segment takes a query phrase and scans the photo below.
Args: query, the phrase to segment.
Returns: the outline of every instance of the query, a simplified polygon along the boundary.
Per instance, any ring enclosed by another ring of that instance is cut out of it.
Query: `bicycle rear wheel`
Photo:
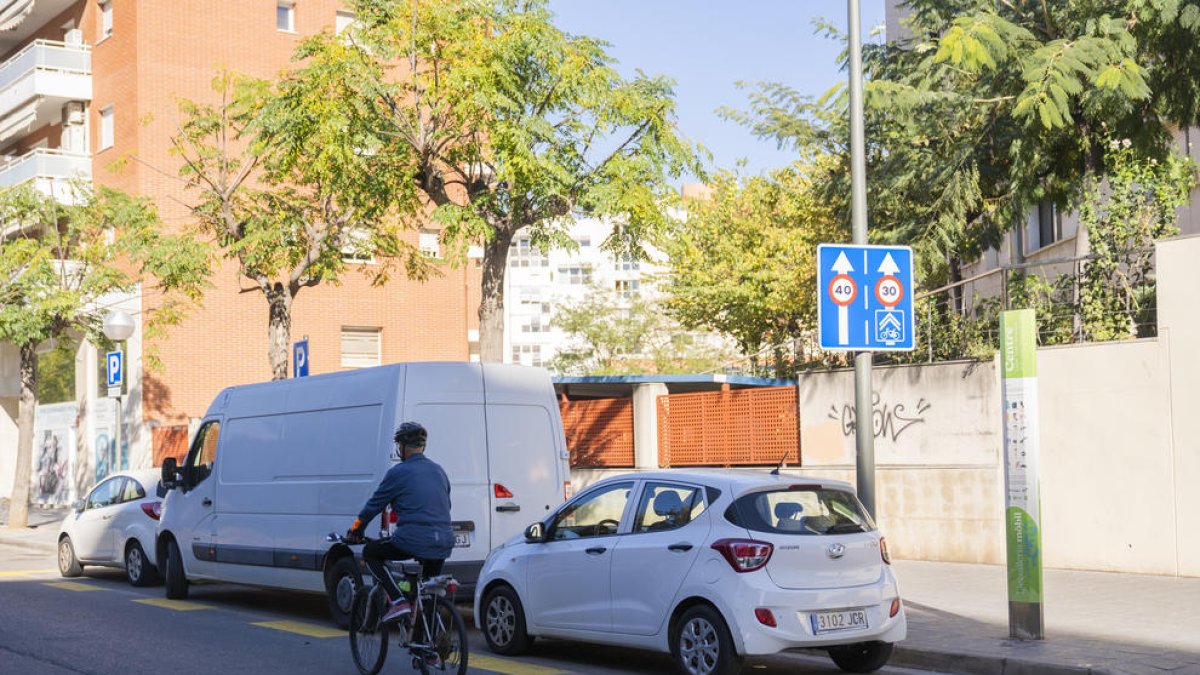
[[[377,586],[360,588],[355,594],[350,612],[349,633],[351,651],[356,665],[362,675],[376,675],[381,670],[387,655],[389,626],[379,620],[383,613],[383,593]]]
[[[427,654],[422,658],[415,659],[423,675],[431,673],[450,673],[456,675],[466,675],[468,667],[468,643],[465,622],[455,606],[446,597],[426,598],[424,606],[425,619],[431,633],[429,643],[433,652]]]

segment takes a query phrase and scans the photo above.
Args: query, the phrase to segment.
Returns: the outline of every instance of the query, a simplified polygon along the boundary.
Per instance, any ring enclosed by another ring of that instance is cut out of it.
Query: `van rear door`
[[[554,414],[543,405],[526,404],[488,403],[487,408],[488,466],[492,490],[490,496],[490,513],[493,547],[523,531],[530,523],[540,520],[563,501],[563,481],[568,479],[560,474],[559,450],[554,435]]]

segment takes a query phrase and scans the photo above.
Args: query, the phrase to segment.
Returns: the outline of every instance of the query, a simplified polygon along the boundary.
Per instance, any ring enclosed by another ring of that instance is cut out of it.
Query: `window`
[[[615,289],[620,296],[625,299],[630,299],[639,296],[640,280],[619,280],[615,282]]]
[[[734,524],[754,531],[803,535],[831,535],[863,532],[875,529],[875,525],[854,495],[848,492],[812,486],[793,486],[787,489],[756,492],[738,498],[725,513],[725,518]]]
[[[336,34],[340,35],[352,26],[355,22],[356,16],[353,12],[346,10],[338,10],[336,14],[335,29]]]
[[[1062,239],[1062,218],[1056,204],[1050,200],[1044,200],[1038,204],[1038,218],[1039,248],[1047,246]]]
[[[85,508],[90,509],[101,508],[113,505],[120,502],[126,478],[118,476],[107,480],[98,485],[87,497]]]
[[[343,327],[341,334],[341,366],[348,368],[359,368],[377,366],[381,364],[381,329],[374,327]]]
[[[586,493],[578,499],[562,509],[555,517],[548,531],[548,540],[558,540],[602,536],[616,534],[620,526],[620,520],[627,504],[633,483],[629,482],[611,485]]]
[[[419,234],[419,246],[422,256],[429,258],[440,258],[440,244],[438,231],[422,229]]]
[[[114,146],[114,110],[113,105],[110,105],[100,110],[100,151]]]
[[[587,248],[591,246],[591,241],[590,236],[582,236],[574,238],[575,243],[581,248]]]
[[[548,332],[549,328],[548,322],[544,323],[541,316],[537,315],[529,318],[527,321],[523,322],[521,327],[522,333],[537,333]]]
[[[574,266],[572,267],[560,267],[558,271],[562,278],[560,282],[571,285],[583,285],[590,284],[592,280],[592,270],[590,266]]]
[[[99,3],[100,27],[100,41],[112,35],[113,31],[113,9],[111,0],[105,0]]]
[[[277,30],[287,32],[295,32],[295,3],[290,2],[277,2],[276,23]]]
[[[541,352],[541,345],[513,345],[512,350],[512,363],[537,367],[543,366],[543,362]]]
[[[640,267],[639,261],[631,255],[627,254],[622,254],[614,265],[614,269],[618,271],[638,271]]]
[[[146,493],[136,480],[128,479],[124,485],[121,503],[139,500],[145,497]]]
[[[645,487],[635,522],[633,531],[638,533],[670,530],[679,528],[689,523],[702,513],[707,508],[699,487],[654,483],[649,483]]]
[[[375,243],[370,232],[362,229],[353,229],[344,233],[341,249],[343,261],[347,263],[366,264],[372,264],[376,263],[375,254]]]
[[[216,422],[208,422],[198,431],[185,465],[185,484],[189,486],[196,486],[210,475],[214,466],[220,431],[220,424]]]
[[[518,237],[510,244],[509,255],[509,267],[548,267],[549,260],[539,248],[533,246],[529,237]]]

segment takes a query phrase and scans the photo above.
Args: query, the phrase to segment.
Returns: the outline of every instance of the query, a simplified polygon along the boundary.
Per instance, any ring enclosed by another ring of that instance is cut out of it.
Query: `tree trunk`
[[[14,482],[10,500],[8,526],[14,528],[25,528],[28,524],[29,498],[32,469],[32,460],[35,412],[37,404],[37,356],[35,343],[29,343],[20,347],[20,383],[18,425],[18,440]]]
[[[276,283],[265,293],[269,304],[269,357],[272,373],[272,380],[280,380],[287,379],[288,375],[291,317],[290,312],[293,297],[281,284]]]
[[[480,358],[482,362],[503,362],[504,330],[504,283],[508,252],[514,234],[506,228],[496,227],[494,236],[485,244],[483,263],[481,292],[481,304],[479,310],[479,336]]]

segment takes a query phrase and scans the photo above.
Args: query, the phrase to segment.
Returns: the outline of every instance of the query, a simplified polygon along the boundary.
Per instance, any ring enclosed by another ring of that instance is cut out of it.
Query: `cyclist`
[[[381,620],[390,621],[411,612],[410,604],[384,566],[387,560],[416,559],[422,563],[424,576],[440,574],[443,561],[451,554],[454,543],[450,512],[451,505],[449,480],[442,468],[424,455],[427,437],[426,429],[416,422],[405,422],[396,429],[394,436],[396,448],[393,458],[401,461],[391,467],[348,531],[346,538],[351,544],[363,541],[366,525],[390,503],[397,518],[397,525],[390,541],[377,540],[367,543],[362,552],[363,559],[377,582],[381,583],[389,599],[389,606]]]

